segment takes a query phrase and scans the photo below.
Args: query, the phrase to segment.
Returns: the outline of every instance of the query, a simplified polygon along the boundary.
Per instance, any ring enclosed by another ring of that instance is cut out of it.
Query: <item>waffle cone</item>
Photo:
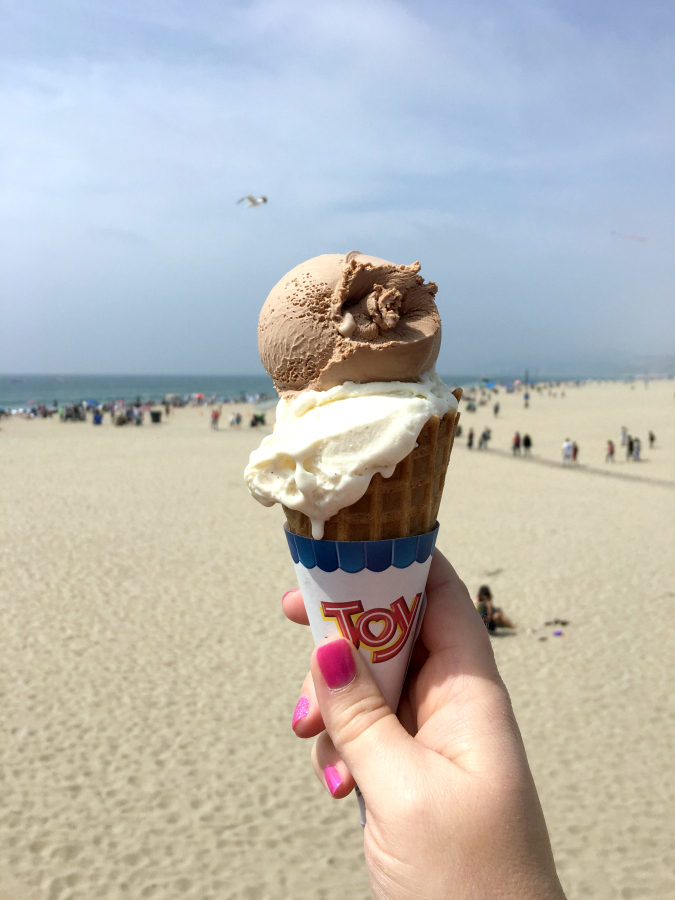
[[[374,475],[366,492],[360,500],[339,512],[325,522],[324,539],[342,541],[364,541],[390,539],[426,534],[433,529],[436,523],[459,415],[457,410],[451,409],[442,419],[435,415],[425,423],[417,440],[417,446],[396,467],[391,477],[385,479],[379,472]],[[301,536],[312,537],[311,520],[302,513],[283,506],[290,531]]]

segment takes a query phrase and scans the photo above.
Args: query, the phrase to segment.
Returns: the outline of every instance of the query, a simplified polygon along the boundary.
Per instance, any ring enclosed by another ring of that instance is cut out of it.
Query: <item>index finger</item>
[[[282,598],[282,609],[287,618],[297,624],[308,625],[309,623],[303,599],[299,589],[293,589],[286,592]]]

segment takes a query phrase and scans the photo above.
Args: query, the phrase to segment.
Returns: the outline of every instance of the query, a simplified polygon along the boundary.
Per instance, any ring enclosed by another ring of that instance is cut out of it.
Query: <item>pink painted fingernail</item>
[[[322,674],[327,686],[331,690],[336,690],[345,686],[353,680],[356,674],[356,670],[349,642],[343,638],[320,646],[317,651],[317,660]]]
[[[303,719],[308,715],[309,709],[309,699],[301,695],[295,708],[292,720],[292,728],[295,729],[297,722]]]
[[[294,592],[295,589],[291,589],[284,593],[284,594],[281,601],[282,603],[289,594]]]
[[[335,796],[336,791],[339,789],[343,782],[338,770],[335,766],[329,765],[324,768],[324,777],[328,788],[332,796]]]

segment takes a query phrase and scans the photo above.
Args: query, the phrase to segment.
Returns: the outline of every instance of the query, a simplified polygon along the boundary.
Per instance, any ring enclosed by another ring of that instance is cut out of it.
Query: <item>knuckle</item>
[[[369,694],[357,697],[336,712],[330,729],[342,745],[347,745],[355,741],[376,723],[387,716],[393,714],[381,696]]]

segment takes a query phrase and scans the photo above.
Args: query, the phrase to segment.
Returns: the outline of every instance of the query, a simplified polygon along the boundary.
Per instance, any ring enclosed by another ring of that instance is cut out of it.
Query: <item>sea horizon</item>
[[[8,373],[0,375],[0,408],[15,409],[33,405],[65,405],[92,400],[101,403],[118,400],[133,401],[140,397],[142,402],[159,401],[167,394],[176,394],[182,397],[197,393],[219,397],[225,400],[238,400],[259,395],[275,396],[276,392],[271,377],[261,373],[232,375],[202,374],[87,374]],[[484,383],[508,384],[518,380],[525,381],[528,372],[519,373],[453,374],[441,373],[441,378],[448,384],[467,387]],[[539,383],[558,382],[627,380],[641,376],[624,373],[600,376],[588,373],[574,375],[548,374],[537,372],[529,380]]]

